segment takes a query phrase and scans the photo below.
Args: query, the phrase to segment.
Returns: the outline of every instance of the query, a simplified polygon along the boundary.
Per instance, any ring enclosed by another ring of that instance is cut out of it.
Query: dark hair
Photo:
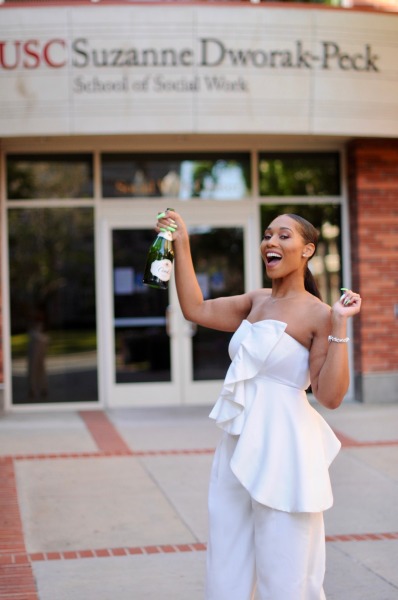
[[[284,215],[298,222],[300,233],[305,243],[313,243],[315,247],[314,255],[316,251],[319,238],[318,230],[308,221],[299,215],[288,213]],[[308,260],[307,262],[304,275],[304,284],[306,291],[320,299],[322,299],[314,278],[308,266]]]

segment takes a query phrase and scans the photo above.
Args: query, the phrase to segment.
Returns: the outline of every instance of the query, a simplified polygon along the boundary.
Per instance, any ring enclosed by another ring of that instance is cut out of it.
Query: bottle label
[[[151,266],[150,271],[153,276],[158,277],[162,281],[169,281],[171,275],[172,269],[172,262],[168,259],[163,259],[161,260],[156,260],[152,262]]]

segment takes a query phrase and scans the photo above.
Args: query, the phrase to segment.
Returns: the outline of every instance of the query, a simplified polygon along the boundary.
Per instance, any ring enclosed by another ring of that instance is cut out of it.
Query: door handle
[[[166,333],[168,337],[171,337],[172,333],[171,328],[171,317],[172,309],[170,305],[168,306],[167,307],[165,313],[165,321],[166,319],[165,325]]]

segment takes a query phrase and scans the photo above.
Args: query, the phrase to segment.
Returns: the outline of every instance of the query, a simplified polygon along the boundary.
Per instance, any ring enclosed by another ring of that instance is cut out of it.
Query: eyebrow
[[[294,231],[290,228],[285,226],[284,227],[280,227],[279,230],[287,230],[292,232]],[[265,231],[272,231],[272,229],[270,226],[266,228]]]

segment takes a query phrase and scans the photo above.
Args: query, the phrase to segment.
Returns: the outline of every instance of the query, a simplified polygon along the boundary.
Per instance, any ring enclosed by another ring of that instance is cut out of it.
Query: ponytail
[[[315,279],[307,264],[306,267],[304,277],[304,284],[306,291],[307,291],[321,300],[322,300],[321,294],[316,284]]]

